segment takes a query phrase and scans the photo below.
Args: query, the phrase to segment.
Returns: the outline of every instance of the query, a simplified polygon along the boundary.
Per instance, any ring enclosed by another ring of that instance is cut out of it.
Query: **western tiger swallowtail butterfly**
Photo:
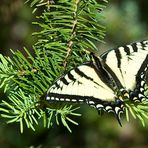
[[[134,43],[110,50],[104,53],[99,57],[92,53],[92,60],[77,67],[71,70],[65,74],[60,77],[48,90],[46,96],[46,100],[51,101],[71,102],[80,103],[86,103],[91,106],[95,107],[97,110],[101,110],[109,112],[113,112],[116,116],[120,124],[120,113],[124,113],[123,112],[125,108],[124,101],[124,97],[126,97],[130,100],[135,102],[138,101],[140,102],[147,98],[144,93],[145,89],[146,79],[146,72],[148,68],[148,40],[143,41]]]

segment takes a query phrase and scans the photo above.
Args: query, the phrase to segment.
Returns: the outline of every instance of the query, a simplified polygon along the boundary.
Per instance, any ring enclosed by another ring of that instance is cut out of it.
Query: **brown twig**
[[[67,52],[64,62],[64,68],[66,68],[67,64],[68,57],[69,57],[72,51],[72,47],[74,43],[74,41],[73,40],[76,35],[76,31],[77,21],[77,13],[78,5],[80,1],[81,0],[76,0],[75,10],[74,10],[73,14],[74,22],[73,20],[72,31],[71,36],[67,44],[68,48],[67,46]]]

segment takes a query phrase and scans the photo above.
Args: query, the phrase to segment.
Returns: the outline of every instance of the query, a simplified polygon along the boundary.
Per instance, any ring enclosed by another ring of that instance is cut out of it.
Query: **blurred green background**
[[[122,115],[123,121],[123,127],[119,126],[115,118],[110,114],[105,114],[101,117],[99,117],[96,110],[87,106],[88,105],[82,105],[79,111],[82,115],[82,117],[78,117],[75,119],[79,124],[79,126],[70,125],[73,132],[69,133],[67,129],[62,126],[54,126],[50,129],[43,128],[42,123],[39,124],[35,132],[30,130],[26,128],[23,134],[20,134],[19,127],[17,124],[11,124],[7,125],[2,118],[0,121],[0,147],[5,148],[20,148],[27,147],[34,148],[32,147],[45,148],[76,148],[116,148],[120,147],[135,148],[148,148],[148,122],[146,122],[146,127],[143,128],[141,123],[137,120],[134,120],[131,116],[129,124]],[[106,18],[104,22],[107,28],[107,33],[105,39],[106,44],[98,44],[98,48],[101,50],[105,50],[111,48],[124,44],[144,39],[148,39],[148,1],[144,0],[113,0],[108,3],[106,8],[103,13]],[[35,16],[32,13],[32,9],[28,5],[24,5],[24,0],[1,0],[0,5],[0,52],[6,55],[10,55],[9,49],[17,50],[16,49],[22,50],[24,46],[31,49],[36,40],[30,33],[34,32],[37,28],[30,23],[35,20]],[[0,99],[4,99],[3,97]]]

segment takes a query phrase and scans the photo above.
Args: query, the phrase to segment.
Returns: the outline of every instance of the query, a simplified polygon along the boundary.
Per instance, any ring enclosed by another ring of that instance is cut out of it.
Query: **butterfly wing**
[[[148,41],[141,41],[143,42],[138,42],[115,49],[105,53],[101,55],[101,57],[105,64],[105,68],[109,70],[107,71],[110,71],[110,74],[114,76],[115,75],[118,79],[119,84],[120,82],[120,86],[121,86],[130,92],[130,97],[134,100],[141,100],[145,97],[144,93],[145,77],[148,66]]]
[[[91,61],[90,63],[81,65],[74,69],[70,71],[66,74],[59,78],[50,88],[47,93],[47,95],[46,100],[53,101],[57,100],[55,101],[74,102],[85,102],[91,106],[93,106],[99,110],[104,110],[108,112],[112,111],[116,114],[119,119],[120,117],[119,118],[120,113],[123,111],[123,105],[121,101],[115,99],[116,96],[114,92],[106,83],[102,81],[102,76],[97,74],[95,67]]]
[[[100,78],[95,71],[95,70],[91,65],[87,64],[86,65],[82,65],[70,71],[66,74],[58,79],[50,89],[48,90],[47,95],[48,96],[52,94],[60,94],[60,97],[58,98],[63,98],[65,102],[66,101],[65,99],[71,98],[75,98],[77,102],[78,102],[81,97],[86,98],[86,101],[88,97],[90,97],[95,98],[99,100],[99,98],[104,101],[114,101],[114,97],[115,97],[113,90],[106,85],[106,84],[102,82]]]

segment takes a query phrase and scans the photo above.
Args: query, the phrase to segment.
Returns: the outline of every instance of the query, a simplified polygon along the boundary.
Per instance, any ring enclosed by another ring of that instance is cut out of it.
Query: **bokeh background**
[[[105,114],[101,117],[99,117],[97,112],[95,109],[91,108],[86,105],[82,105],[80,110],[78,112],[83,115],[74,119],[79,123],[79,126],[75,126],[70,124],[73,132],[69,133],[65,127],[56,125],[49,129],[44,129],[41,123],[37,126],[36,131],[32,131],[26,128],[23,134],[20,134],[19,125],[15,124],[11,124],[7,125],[2,118],[0,121],[0,147],[5,148],[26,148],[30,147],[31,148],[35,147],[42,148],[76,148],[116,148],[120,147],[133,148],[148,148],[148,121],[146,121],[146,127],[143,127],[139,120],[135,120],[131,117],[129,122],[126,121],[122,115],[123,121],[123,127],[119,126],[115,118],[110,114]],[[111,48],[124,44],[144,39],[148,39],[148,1],[144,0],[110,0],[105,9],[103,13],[106,18],[104,22],[107,28],[107,33],[105,39],[106,44],[98,44],[98,48],[105,50]],[[24,46],[31,50],[33,45],[36,40],[30,33],[34,32],[37,28],[30,22],[35,21],[35,17],[32,13],[32,9],[28,5],[24,4],[24,0],[1,0],[0,5],[0,53],[3,53],[5,55],[10,55],[9,49],[18,50],[22,50]],[[4,99],[3,97],[0,99]]]

